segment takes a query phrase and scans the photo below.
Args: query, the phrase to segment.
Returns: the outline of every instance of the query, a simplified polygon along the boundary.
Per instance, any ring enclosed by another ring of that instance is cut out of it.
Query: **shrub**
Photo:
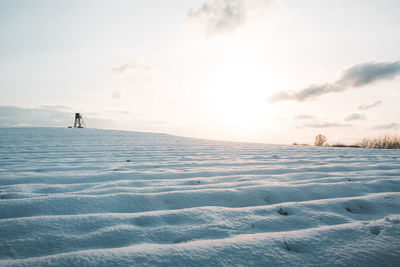
[[[333,147],[349,147],[344,144],[338,143],[336,144],[330,145]]]
[[[310,144],[304,144],[306,143],[301,144],[303,143],[298,143],[294,142],[293,144],[292,142],[292,145],[297,146],[307,146]]]

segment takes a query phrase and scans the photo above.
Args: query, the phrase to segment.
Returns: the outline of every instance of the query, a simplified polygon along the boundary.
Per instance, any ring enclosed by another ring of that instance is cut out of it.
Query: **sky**
[[[178,0],[116,1],[86,0],[10,1],[0,0],[0,127],[43,126],[66,127],[73,124],[74,112],[81,112],[88,127],[165,133],[196,138],[281,144],[312,143],[316,134],[326,134],[329,143],[351,144],[364,138],[387,134],[398,135],[400,130],[400,1],[394,0],[333,0]]]

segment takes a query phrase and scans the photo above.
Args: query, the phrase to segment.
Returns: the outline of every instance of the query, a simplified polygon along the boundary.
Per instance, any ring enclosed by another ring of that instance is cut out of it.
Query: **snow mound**
[[[163,134],[85,129],[31,128],[0,129],[0,266],[245,266],[304,265],[399,266],[400,259],[400,151],[345,148],[301,147],[208,141],[171,136]]]

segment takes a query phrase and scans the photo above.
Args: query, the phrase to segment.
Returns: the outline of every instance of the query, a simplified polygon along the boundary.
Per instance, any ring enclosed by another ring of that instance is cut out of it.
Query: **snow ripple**
[[[400,261],[400,155],[399,150],[380,150],[345,148],[303,147],[208,141],[177,137],[161,134],[83,129],[20,128],[16,129],[0,129],[0,242],[0,266],[52,266],[56,265],[77,266],[175,265],[179,266],[202,265],[249,266],[286,264],[301,265],[337,265],[396,266]]]

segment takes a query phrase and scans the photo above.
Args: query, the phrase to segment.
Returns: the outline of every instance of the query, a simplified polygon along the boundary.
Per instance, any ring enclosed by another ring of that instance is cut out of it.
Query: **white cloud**
[[[299,114],[295,116],[294,119],[297,120],[305,120],[314,119],[315,117],[316,116],[305,114]]]
[[[235,30],[247,22],[248,20],[260,15],[273,1],[271,0],[207,0],[198,7],[190,9],[187,13],[187,17],[191,23],[192,21],[201,27],[206,33],[210,35],[230,32]]]
[[[245,4],[243,0],[208,0],[199,7],[191,9],[187,14],[187,16],[190,20],[194,20],[204,25],[208,33],[219,33],[233,30],[240,26],[245,21],[246,13],[246,9]]]

